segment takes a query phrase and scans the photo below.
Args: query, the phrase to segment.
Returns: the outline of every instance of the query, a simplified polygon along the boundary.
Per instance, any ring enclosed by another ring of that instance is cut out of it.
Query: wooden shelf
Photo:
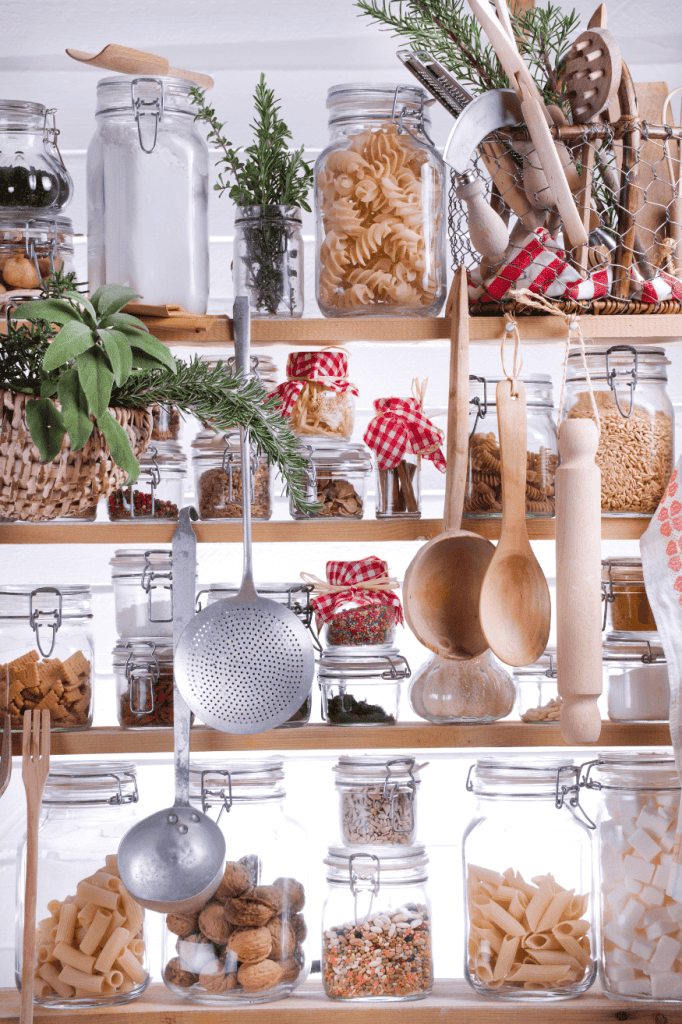
[[[152,985],[138,1001],[115,1007],[97,1009],[69,1009],[67,1018],[64,1011],[34,1007],[34,1024],[59,1021],[95,1021],[99,1024],[216,1024],[228,1020],[233,1024],[378,1024],[470,1024],[473,1018],[480,1024],[612,1024],[616,1021],[631,1020],[646,1024],[682,1024],[682,1008],[679,1004],[630,1002],[626,1000],[606,998],[597,985],[578,998],[562,1001],[505,1001],[477,996],[464,980],[439,980],[434,983],[433,993],[426,999],[405,1003],[376,1000],[368,1003],[329,1000],[323,995],[320,981],[306,982],[299,991],[286,999],[271,1003],[248,1006],[231,1003],[222,1008],[198,1005],[179,1000],[162,985]],[[10,1024],[18,1024],[20,999],[17,991],[0,989],[0,1021]]]

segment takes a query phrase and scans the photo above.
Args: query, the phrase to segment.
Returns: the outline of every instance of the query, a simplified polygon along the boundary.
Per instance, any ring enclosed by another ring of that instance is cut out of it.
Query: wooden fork
[[[27,812],[27,844],[21,987],[21,1024],[31,1024],[33,1017],[33,999],[35,956],[35,925],[37,890],[38,852],[38,825],[42,795],[49,770],[50,748],[50,715],[49,710],[23,712],[22,777],[26,792]]]

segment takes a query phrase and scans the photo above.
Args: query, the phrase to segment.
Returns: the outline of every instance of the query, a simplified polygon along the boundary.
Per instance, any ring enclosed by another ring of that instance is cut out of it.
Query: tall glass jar
[[[91,589],[88,585],[56,586],[17,585],[0,585],[0,685],[4,688],[6,673],[9,678],[9,712],[14,730],[23,730],[23,713],[27,710],[47,708],[50,712],[51,729],[55,731],[71,731],[86,729],[92,724],[94,676],[94,647],[92,621]]]
[[[235,296],[245,296],[249,299],[252,318],[302,317],[304,305],[304,272],[303,241],[301,231],[301,210],[298,206],[275,205],[236,207],[233,267],[233,290]]]
[[[374,1000],[405,1001],[425,998],[432,989],[433,971],[430,904],[427,891],[427,870],[428,860],[422,843],[391,849],[376,847],[362,851],[339,844],[330,846],[326,857],[328,892],[323,911],[322,977],[326,995],[332,999],[362,1001]]]
[[[317,300],[324,316],[436,316],[444,302],[446,285],[445,234],[445,199],[448,187],[444,164],[429,138],[430,119],[424,107],[426,94],[420,87],[403,85],[345,84],[332,87],[328,93],[329,124],[332,140],[315,163],[316,253]]]
[[[190,98],[191,82],[180,78],[147,76],[120,76],[100,80],[97,87],[96,130],[87,153],[88,253],[88,278],[91,291],[106,283],[123,284],[135,290],[149,305],[178,304],[194,315],[206,313],[209,285],[207,206],[208,202],[208,147],[194,120],[196,110]]]
[[[114,649],[112,661],[117,703],[117,714],[119,725],[130,728],[161,727],[172,727],[174,723],[173,711],[174,705],[173,649],[171,644],[157,638],[135,638],[128,640],[119,640]]]
[[[587,365],[601,424],[596,460],[601,472],[601,494],[602,516],[622,515],[648,517],[654,513],[663,495],[673,468],[674,419],[672,404],[666,390],[668,361],[662,348],[636,348],[631,345],[616,345],[609,348],[590,348],[586,350]],[[569,418],[594,418],[587,378],[580,350],[572,350],[569,355],[563,415]]]
[[[413,845],[416,839],[418,790],[421,783],[420,770],[413,755],[383,757],[376,754],[341,755],[333,770],[335,774],[335,785],[339,799],[339,818],[342,841],[347,846],[360,846],[371,845],[392,846]]]
[[[116,549],[111,561],[114,590],[116,630],[120,638],[172,637],[173,620],[173,588],[172,555],[170,549],[156,549],[140,550],[134,549]]]
[[[283,762],[276,757],[251,760],[191,761],[190,768],[190,803],[212,816],[223,826],[228,855],[223,878],[213,898],[196,913],[167,915],[163,946],[164,982],[174,994],[196,1002],[220,1005],[269,1002],[290,995],[305,979],[311,967],[304,910],[308,883],[307,838],[301,825],[286,815]]]
[[[145,911],[124,888],[117,873],[117,851],[120,840],[136,821],[138,795],[135,764],[128,762],[80,762],[52,764],[42,800],[38,839],[38,863],[36,920],[36,974],[33,1001],[39,1005],[65,1009],[104,1006],[128,1002],[141,995],[149,981],[145,935]],[[24,846],[17,883],[16,981],[20,988],[26,853]]]
[[[421,519],[421,457],[406,451],[398,466],[385,469],[376,466],[376,519]]]
[[[478,993],[502,999],[546,1000],[575,997],[589,987],[595,979],[591,831],[578,816],[578,768],[564,756],[481,757],[470,769],[466,787],[477,797],[477,809],[463,836],[463,862],[465,877],[465,977]]]
[[[496,384],[507,378],[497,375],[482,377],[471,375],[470,380],[469,451],[468,476],[463,515],[468,518],[502,518],[502,495],[499,434],[496,400]],[[556,425],[553,418],[553,398],[551,376],[542,374],[528,374],[521,378],[526,388],[527,420],[526,493],[526,518],[554,517],[555,501],[554,477],[558,461],[558,447]]]
[[[38,103],[16,100],[0,100],[0,207],[4,209],[58,211],[66,207],[72,195],[73,183],[64,165],[56,143],[57,132],[54,117],[55,112]]]
[[[200,520],[218,520],[223,519],[242,520],[242,472],[240,439],[238,433],[215,434],[211,429],[200,431],[192,444],[193,454],[192,458],[199,516]],[[268,521],[272,514],[271,468],[265,455],[258,455],[252,447],[251,462],[251,515],[253,520]]]
[[[680,784],[674,761],[669,754],[644,751],[628,752],[603,752],[586,767],[583,782],[587,788],[599,791],[598,838],[600,867],[601,941],[600,979],[605,995],[642,1001],[682,1000],[682,964],[678,958],[681,951],[682,905],[672,894],[673,849],[680,796]]]
[[[67,273],[74,271],[73,225],[70,219],[36,211],[25,213],[0,209],[0,264],[1,282],[8,291],[40,289],[46,278],[60,271]]]
[[[647,595],[644,581],[641,558],[610,558],[602,561],[602,599],[604,603],[604,628],[609,625],[612,632],[646,634],[653,639],[653,635],[658,633],[654,616]]]

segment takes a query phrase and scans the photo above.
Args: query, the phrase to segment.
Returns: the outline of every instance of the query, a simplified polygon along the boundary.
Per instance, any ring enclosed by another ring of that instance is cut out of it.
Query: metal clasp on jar
[[[201,801],[202,811],[206,814],[210,808],[209,797],[214,800],[218,799],[222,801],[222,805],[216,821],[218,823],[223,812],[229,813],[233,804],[231,774],[228,770],[208,769],[201,771],[200,775],[201,779]],[[208,789],[205,784],[205,777],[208,775],[214,776],[219,775],[226,779],[227,785],[227,794],[225,788],[217,789]]]
[[[487,414],[488,409],[487,394],[487,379],[476,375],[469,375],[469,381],[476,381],[483,384],[483,405],[481,408],[481,400],[477,395],[470,399],[469,404],[476,407],[476,414],[474,424],[469,436],[469,441],[471,442],[477,427],[479,420],[483,419]]]
[[[148,595],[148,621],[153,622],[173,622],[173,591],[172,582],[173,576],[172,571],[165,573],[159,573],[155,572],[149,559],[151,555],[157,554],[168,557],[168,552],[162,549],[151,549],[144,552],[144,566],[141,578],[141,587]],[[164,589],[170,591],[171,615],[167,618],[154,618],[152,614],[152,593],[153,589]],[[154,582],[158,579],[166,579],[172,581],[168,584],[158,584]]]
[[[638,353],[635,347],[628,345],[615,345],[608,348],[605,355],[606,365],[606,378],[610,388],[613,392],[615,400],[618,410],[622,417],[626,419],[630,417],[632,413],[634,405],[634,394],[638,380]],[[620,351],[626,351],[632,353],[634,360],[634,367],[630,370],[617,370],[616,368],[610,369],[609,358],[611,354]],[[631,379],[626,383],[630,390],[630,407],[627,413],[623,412],[620,404],[616,387],[616,377],[619,375],[625,376],[629,375]]]
[[[160,669],[156,654],[156,644],[152,641],[130,641],[125,644],[125,648],[129,651],[125,666],[125,675],[128,682],[129,696],[129,706],[131,713],[137,714],[151,713],[154,709],[154,689],[159,680]],[[147,647],[151,649],[147,659],[138,660],[139,655],[134,652],[137,647]]]
[[[575,784],[568,786],[561,783],[561,772],[566,771],[573,771],[569,766],[559,766],[556,772],[555,805],[560,810],[564,805],[565,799],[570,793],[570,798],[566,805],[571,814],[580,822],[592,830],[596,830],[596,825],[586,813],[579,800],[581,783],[580,778],[582,766],[578,770]]]
[[[393,655],[388,654],[379,656],[389,662],[391,668],[381,673],[381,677],[385,679],[396,680],[402,680],[411,676],[411,670],[405,657],[401,655]]]
[[[223,456],[222,465],[222,469],[228,478],[228,502],[232,504],[236,503],[233,490],[233,466],[237,461],[241,467],[241,457],[226,447]],[[250,444],[250,478],[252,501],[255,490],[255,477],[259,463],[259,457],[256,451],[253,443]]]
[[[415,827],[414,806],[417,784],[413,774],[415,765],[414,759],[398,757],[387,761],[386,765],[387,773],[383,788],[383,795],[386,800],[390,800],[391,816],[391,826],[394,833],[401,834],[408,834],[413,832]],[[395,811],[395,801],[400,791],[408,796],[409,814],[409,825],[405,828],[397,827]],[[389,784],[392,780],[392,773],[396,770],[409,775],[409,782],[394,778],[389,792]]]
[[[304,481],[306,488],[306,498],[308,501],[317,502],[318,498],[317,485],[317,473],[315,464],[313,460],[313,446],[302,443],[301,448],[307,452],[308,461],[304,471]]]
[[[357,925],[363,926],[370,917],[374,900],[380,890],[380,859],[375,855],[363,852],[351,854],[349,858],[349,885],[354,897],[354,920]],[[358,897],[360,890],[371,888],[371,892],[368,910],[361,922],[358,916]],[[353,863],[362,859],[374,862],[374,869],[369,871],[357,872]],[[366,884],[362,885],[363,880]],[[372,881],[368,882],[371,877]]]
[[[157,142],[158,130],[158,124],[163,117],[164,109],[164,83],[157,77],[136,77],[131,82],[131,99],[134,116],[137,124],[140,147],[145,153],[150,154],[154,151]],[[153,137],[151,141],[151,147],[146,146],[143,140],[143,118],[153,118]],[[139,86],[142,82],[148,85],[154,84],[157,88],[158,94],[150,99],[144,99],[140,94]]]
[[[395,90],[392,108],[391,119],[397,126],[397,134],[401,134],[405,131],[422,146],[424,141],[414,134],[403,122],[404,117],[408,114],[408,109],[404,105],[396,119],[396,108],[398,104],[398,95],[404,89],[408,89],[413,92],[413,87],[398,85]],[[426,139],[432,148],[435,148],[435,144],[428,134],[426,128],[424,120],[424,109],[425,105],[431,106],[436,100],[432,98],[425,100],[423,93],[420,99],[420,107],[418,123],[418,130],[422,136]]]
[[[47,659],[53,652],[56,640],[56,635],[62,623],[62,595],[58,588],[50,587],[41,587],[32,591],[29,596],[29,622],[36,635],[36,644],[40,654]],[[57,608],[50,611],[42,611],[33,608],[33,601],[37,594],[50,593],[57,595],[58,601]],[[39,631],[42,626],[52,629],[52,637],[49,651],[45,652],[42,648]],[[44,616],[47,621],[40,621]]]

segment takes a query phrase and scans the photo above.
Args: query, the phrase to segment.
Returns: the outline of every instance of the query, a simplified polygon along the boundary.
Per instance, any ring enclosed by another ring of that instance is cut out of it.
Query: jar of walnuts
[[[67,273],[75,271],[72,220],[45,212],[31,213],[0,209],[0,292],[39,292],[47,278],[58,272]]]
[[[227,858],[223,878],[214,896],[197,912],[166,915],[163,956],[165,983],[172,992],[191,1001],[217,1005],[268,1002],[286,997],[306,979],[310,966],[305,908],[308,885],[307,840],[303,828],[284,812],[284,772],[281,758],[262,758],[257,760],[191,761],[190,766],[190,804],[216,818],[225,833]]]

